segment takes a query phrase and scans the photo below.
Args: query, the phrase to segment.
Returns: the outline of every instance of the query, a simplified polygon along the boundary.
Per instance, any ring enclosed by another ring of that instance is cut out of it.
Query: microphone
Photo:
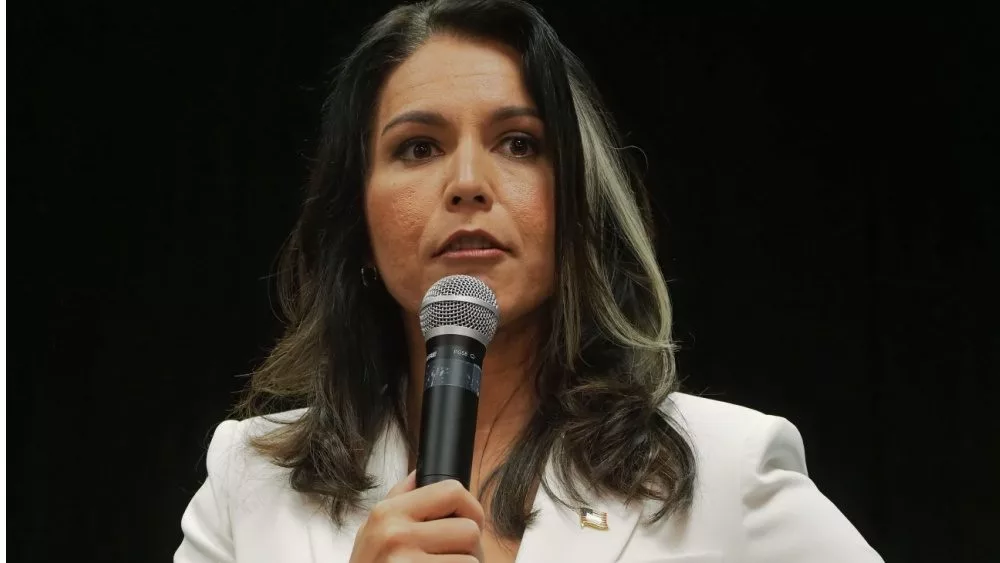
[[[416,470],[416,484],[420,487],[449,479],[456,479],[469,490],[483,358],[499,324],[499,310],[494,292],[480,279],[465,275],[452,275],[441,279],[428,290],[421,304],[420,322],[426,345],[425,381],[422,402],[421,425]]]

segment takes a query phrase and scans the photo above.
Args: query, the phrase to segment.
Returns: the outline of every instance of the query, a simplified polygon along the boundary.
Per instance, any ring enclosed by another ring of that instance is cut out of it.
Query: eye
[[[534,138],[528,135],[514,135],[504,138],[501,144],[507,154],[514,158],[528,158],[539,155],[540,149],[540,143]]]
[[[394,153],[394,157],[407,161],[417,161],[426,160],[435,156],[439,156],[442,152],[433,142],[427,139],[412,139],[406,141],[399,146]]]

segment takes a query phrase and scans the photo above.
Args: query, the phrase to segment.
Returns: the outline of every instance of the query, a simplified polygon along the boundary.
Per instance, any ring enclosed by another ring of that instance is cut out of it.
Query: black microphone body
[[[416,471],[416,483],[420,487],[449,479],[458,480],[467,490],[470,485],[471,471],[483,360],[487,348],[475,338],[461,334],[442,334],[428,339],[426,344],[427,355],[422,403],[421,426]]]

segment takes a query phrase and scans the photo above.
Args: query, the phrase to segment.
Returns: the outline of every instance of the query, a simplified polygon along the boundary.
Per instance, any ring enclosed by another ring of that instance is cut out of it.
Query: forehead
[[[442,35],[433,37],[415,51],[410,57],[391,72],[380,93],[376,119],[382,122],[401,112],[415,109],[436,110],[447,115],[465,111],[492,111],[495,107],[513,105],[534,107],[525,87],[520,66],[520,56],[512,49],[496,42]]]

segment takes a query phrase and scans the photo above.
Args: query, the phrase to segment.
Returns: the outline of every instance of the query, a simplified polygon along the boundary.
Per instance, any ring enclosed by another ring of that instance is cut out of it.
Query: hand
[[[415,472],[411,472],[406,478],[395,485],[384,499],[375,506],[357,533],[350,563],[393,563],[416,562],[453,563],[481,563],[485,560],[481,544],[481,536],[484,520],[483,508],[476,498],[456,480],[446,480],[417,489]]]

